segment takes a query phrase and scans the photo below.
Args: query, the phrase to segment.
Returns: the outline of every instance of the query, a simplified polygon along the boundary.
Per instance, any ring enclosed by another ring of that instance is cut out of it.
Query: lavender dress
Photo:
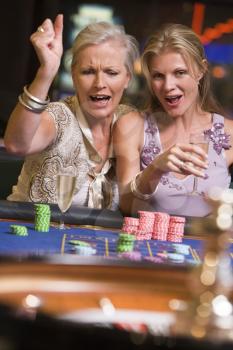
[[[231,178],[225,156],[225,149],[230,149],[229,141],[229,137],[224,131],[224,117],[217,114],[213,114],[213,119],[212,128],[206,131],[209,141],[209,147],[208,156],[209,166],[206,172],[206,179],[198,178],[198,190],[199,194],[195,196],[189,194],[193,187],[194,175],[189,175],[182,179],[178,179],[175,174],[170,172],[162,176],[155,194],[149,201],[147,209],[164,212],[174,215],[195,216],[202,217],[208,215],[211,211],[211,209],[204,199],[204,195],[211,186],[218,186],[224,188],[229,188]],[[144,146],[141,155],[141,170],[147,167],[150,162],[162,151],[159,132],[154,116],[145,115],[144,132]]]

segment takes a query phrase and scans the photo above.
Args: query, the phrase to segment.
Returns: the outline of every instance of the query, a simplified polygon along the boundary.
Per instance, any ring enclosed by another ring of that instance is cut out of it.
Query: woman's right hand
[[[31,35],[30,39],[38,57],[40,64],[40,73],[47,78],[52,81],[57,73],[59,68],[62,55],[63,51],[62,37],[63,27],[63,15],[59,14],[53,23],[50,19],[46,19],[39,28],[43,28],[43,31],[37,31]]]
[[[205,178],[205,170],[208,168],[207,155],[202,148],[196,145],[185,143],[180,143],[174,145],[164,152],[156,157],[152,162],[152,165],[156,171],[160,171],[162,173],[170,172],[170,171],[186,175],[192,174],[201,177]]]

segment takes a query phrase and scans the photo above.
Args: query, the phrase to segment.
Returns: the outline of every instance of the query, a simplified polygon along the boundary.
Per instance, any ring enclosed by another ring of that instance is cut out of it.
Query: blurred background
[[[29,39],[32,34],[47,16],[53,20],[58,13],[64,13],[64,53],[60,70],[50,92],[50,100],[55,100],[74,93],[69,73],[69,49],[75,36],[87,24],[94,21],[104,20],[123,25],[127,33],[135,36],[139,42],[141,51],[147,37],[164,22],[180,23],[190,26],[199,34],[204,45],[210,65],[213,86],[215,95],[226,111],[229,117],[233,119],[233,0],[204,0],[200,1],[182,0],[103,0],[89,1],[65,0],[17,0],[4,3],[4,10],[0,14],[0,43],[1,47],[0,64],[0,138],[4,135],[5,128],[10,114],[24,85],[31,83],[38,66],[37,59]],[[132,85],[125,96],[126,100],[140,108],[144,103],[145,82],[140,72],[140,65],[135,65],[135,78]]]

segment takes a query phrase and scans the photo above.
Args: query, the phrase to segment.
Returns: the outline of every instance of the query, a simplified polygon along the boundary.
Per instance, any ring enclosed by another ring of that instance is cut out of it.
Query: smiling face
[[[156,96],[163,108],[171,117],[182,116],[195,110],[198,104],[198,99],[199,95],[198,88],[198,83],[202,75],[197,70],[191,71],[181,54],[173,51],[167,51],[158,56],[154,55],[150,60],[149,65],[151,89]]]
[[[103,119],[112,117],[121,99],[124,89],[127,88],[130,78],[129,74],[125,66],[126,54],[125,48],[121,46],[116,40],[109,40],[109,41],[96,45],[87,46],[79,54],[75,65],[72,70],[72,75],[76,91],[82,111],[88,119],[102,120]]]

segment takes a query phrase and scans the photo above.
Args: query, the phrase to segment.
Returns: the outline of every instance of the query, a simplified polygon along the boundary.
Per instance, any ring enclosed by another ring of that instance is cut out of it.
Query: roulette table
[[[0,325],[0,346],[2,338],[5,347],[20,349],[73,348],[88,349],[98,345],[102,348],[142,349],[184,349],[188,347],[195,349],[221,348],[228,349],[232,344],[227,341],[216,342],[206,339],[202,341],[188,337],[175,336],[171,330],[176,318],[173,306],[176,301],[184,303],[192,298],[192,289],[190,285],[193,271],[201,265],[206,238],[203,234],[192,235],[190,219],[186,221],[185,234],[182,244],[151,240],[135,242],[134,250],[138,253],[136,257],[125,257],[118,253],[116,247],[122,220],[121,214],[108,211],[89,210],[85,208],[72,208],[67,213],[66,222],[70,224],[70,229],[60,230],[51,224],[49,232],[35,232],[33,217],[33,205],[29,203],[11,203],[0,200]],[[90,256],[78,255],[74,242],[81,242],[92,247],[95,253]],[[27,226],[28,236],[17,236],[11,233],[11,224]],[[52,221],[58,221],[60,211],[52,204]],[[182,259],[174,259],[175,254],[182,255]],[[232,257],[232,245],[227,254]]]

